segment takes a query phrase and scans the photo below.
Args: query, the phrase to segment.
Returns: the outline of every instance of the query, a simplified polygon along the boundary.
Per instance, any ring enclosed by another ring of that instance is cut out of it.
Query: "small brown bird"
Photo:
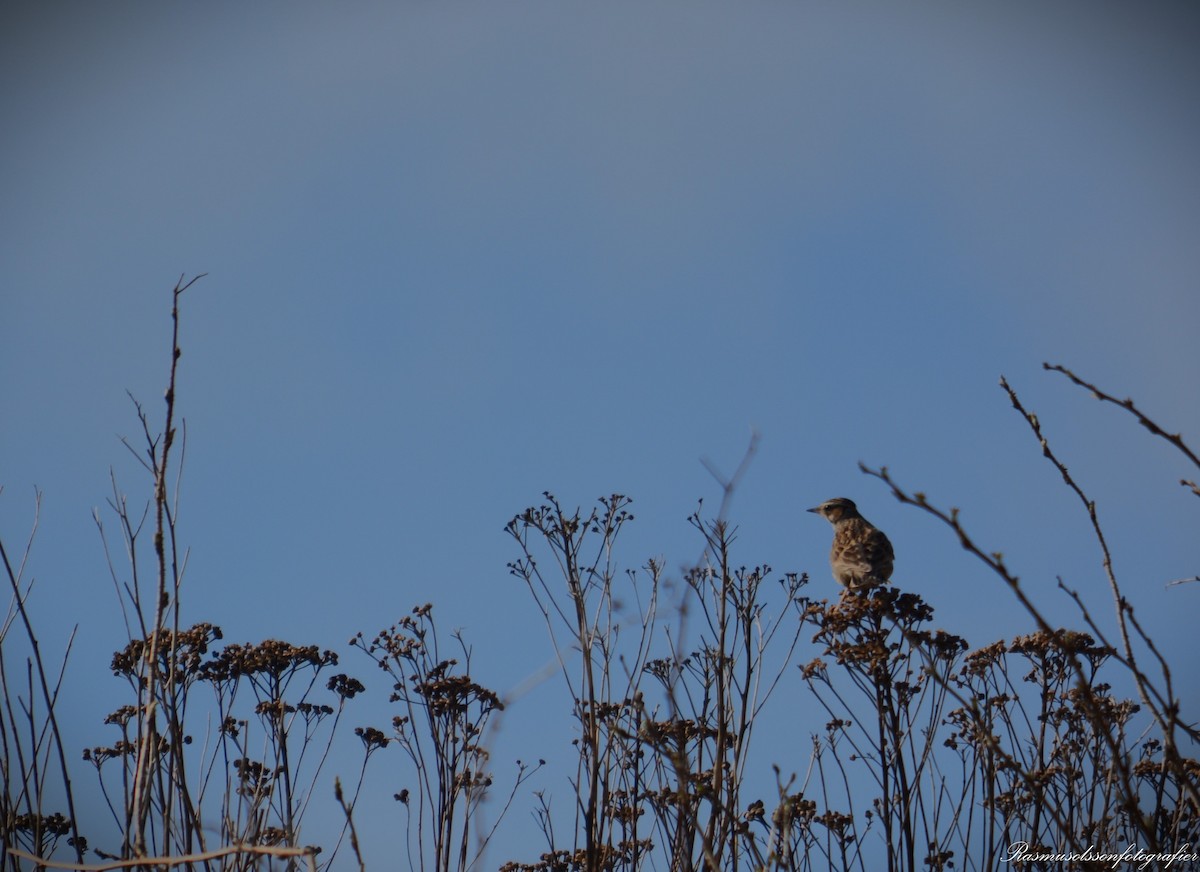
[[[894,551],[886,535],[861,516],[854,501],[844,498],[833,498],[807,511],[822,515],[834,525],[834,535],[830,557],[833,575],[839,583],[851,590],[865,589],[887,583],[893,571]]]

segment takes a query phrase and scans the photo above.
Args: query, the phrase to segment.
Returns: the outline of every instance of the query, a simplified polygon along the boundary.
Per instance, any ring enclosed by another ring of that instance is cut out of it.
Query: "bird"
[[[854,502],[847,498],[840,497],[830,499],[806,511],[824,516],[835,528],[830,558],[833,576],[843,586],[853,591],[887,584],[893,571],[894,550],[887,536],[863,517]]]

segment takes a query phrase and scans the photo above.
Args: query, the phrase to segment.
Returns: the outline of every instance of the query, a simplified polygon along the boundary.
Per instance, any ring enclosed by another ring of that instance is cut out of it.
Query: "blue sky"
[[[486,665],[475,677],[500,690],[517,686],[551,656],[533,607],[504,567],[516,555],[501,528],[547,488],[572,505],[618,490],[636,498],[626,562],[661,554],[676,569],[699,551],[684,521],[698,500],[719,495],[700,458],[732,470],[755,428],[762,447],[734,502],[744,561],[809,573],[830,596],[827,525],[802,510],[832,495],[851,496],[896,542],[896,581],[932,601],[945,623],[979,645],[1029,628],[1009,597],[926,518],[899,505],[856,464],[887,465],[902,483],[957,507],[986,546],[1001,550],[1051,612],[1071,615],[1053,588],[1056,574],[1105,602],[1100,564],[1084,518],[995,384],[1005,373],[1101,509],[1123,578],[1150,630],[1188,656],[1196,587],[1162,587],[1196,572],[1195,499],[1175,483],[1195,471],[1125,418],[1039,368],[1060,361],[1198,441],[1200,206],[1199,19],[1186,4],[719,4],[506,4],[6,4],[0,15],[0,360],[4,411],[0,434],[0,530],[11,547],[26,535],[35,485],[46,494],[33,561],[36,613],[51,649],[80,623],[72,676],[78,725],[98,724],[118,690],[103,664],[124,637],[90,511],[106,500],[110,467],[129,491],[140,485],[117,435],[136,433],[126,388],[157,412],[167,366],[169,291],[180,274],[210,273],[184,297],[180,394],[189,436],[181,525],[192,551],[185,608],[240,641],[275,637],[338,648],[350,672],[370,673],[343,643],[431,600],[444,627],[462,627]],[[504,751],[528,758],[536,724],[566,709],[553,684],[505,717]],[[394,772],[374,784],[390,797]]]

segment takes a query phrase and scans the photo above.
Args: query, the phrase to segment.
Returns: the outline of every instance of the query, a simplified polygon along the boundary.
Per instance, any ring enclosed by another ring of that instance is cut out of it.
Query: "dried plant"
[[[569,851],[555,844],[550,808],[543,806],[542,826],[547,839],[546,868],[577,868],[594,872],[619,862],[637,864],[643,844],[636,815],[629,815],[628,804],[643,792],[641,763],[629,735],[637,735],[643,714],[639,682],[649,656],[652,625],[657,608],[661,567],[652,560],[645,567],[647,591],[639,590],[637,571],[621,572],[615,558],[615,545],[622,528],[634,519],[628,498],[618,493],[601,499],[589,515],[567,510],[547,491],[544,503],[515,516],[506,527],[523,554],[508,566],[512,574],[525,582],[541,614],[573,702],[572,714],[577,730],[578,764],[571,784],[576,797],[574,834],[580,837]],[[625,628],[620,620],[616,584],[623,577],[638,609],[630,628],[635,638],[618,651]],[[547,552],[557,576],[545,575],[538,559]]]
[[[1096,507],[1052,449],[1037,416],[1026,409],[1009,383],[1001,378],[1001,386],[1067,487],[1080,499],[1093,530],[1117,619],[1117,640],[1107,639],[1080,592],[1058,584],[1076,606],[1086,631],[1054,627],[1028,595],[999,552],[979,547],[960,521],[958,509],[937,509],[922,492],[908,493],[892,479],[886,468],[862,470],[884,481],[900,501],[928,512],[952,530],[963,548],[981,560],[1019,601],[1038,627],[1034,633],[983,648],[967,658],[968,668],[953,677],[955,697],[961,704],[950,719],[958,728],[949,740],[977,776],[973,797],[982,796],[984,857],[996,858],[1015,842],[1050,855],[1060,848],[1080,855],[1096,845],[1138,844],[1148,855],[1163,855],[1200,839],[1200,762],[1181,753],[1181,739],[1194,744],[1200,734],[1184,717],[1170,665],[1136,618],[1133,604],[1122,591]],[[1162,429],[1128,400],[1119,401],[1059,365],[1044,364],[1045,369],[1061,373],[1099,399],[1129,410],[1147,430],[1173,444],[1194,466],[1200,462],[1181,436]],[[1115,666],[1132,682],[1138,702],[1113,697],[1111,681],[1100,668]],[[1035,695],[1022,695],[1011,678],[1015,654],[1029,663],[1022,680],[1035,686]],[[1140,740],[1131,739],[1132,718],[1139,712],[1150,717]],[[1180,483],[1200,495],[1192,481],[1184,478]],[[960,836],[969,845],[973,830]]]
[[[732,549],[737,533],[723,517],[705,521],[698,510],[689,520],[702,537],[704,548],[703,562],[685,573],[685,611],[699,628],[698,645],[690,651],[680,650],[681,640],[666,632],[668,657],[650,662],[646,671],[658,681],[664,702],[657,719],[651,720],[639,738],[654,754],[655,789],[649,796],[659,835],[675,866],[733,869],[762,864],[762,847],[750,834],[751,809],[742,796],[755,730],[755,720],[776,688],[792,659],[803,625],[804,601],[798,594],[808,579],[791,573],[779,579],[783,600],[772,616],[763,585],[773,573],[769,566],[743,567],[734,562]],[[769,645],[782,633],[783,652],[774,662],[767,659]]]
[[[285,857],[289,869],[302,862],[314,868],[317,850],[300,843],[301,820],[312,799],[346,702],[364,689],[358,681],[341,673],[320,681],[337,663],[336,653],[277,640],[223,645],[220,627],[206,622],[185,626],[181,598],[188,556],[179,538],[179,488],[183,465],[186,425],[176,424],[180,297],[199,280],[178,283],[173,291],[171,360],[162,428],[156,429],[143,405],[133,400],[141,431],[141,448],[123,440],[150,479],[151,497],[137,509],[112,477],[111,508],[125,564],[113,559],[110,535],[100,514],[95,514],[128,632],[128,643],[111,658],[111,673],[124,681],[131,698],[105,718],[118,736],[107,744],[86,749],[82,757],[95,769],[104,798],[122,840],[116,850],[95,852],[115,862],[156,856],[155,866],[171,857],[205,855],[209,868],[252,869],[271,856]],[[238,850],[209,856],[214,844],[220,849],[235,845]]]
[[[1200,763],[1188,754],[1200,736],[1186,715],[1171,665],[1139,620],[1118,578],[1097,507],[1051,448],[1040,421],[1002,379],[1009,400],[1089,519],[1114,611],[1116,632],[1104,633],[1085,594],[1058,584],[1079,612],[1076,628],[1052,624],[999,553],[977,544],[958,515],[898,486],[885,468],[862,470],[950,529],[960,545],[984,563],[1030,615],[1029,632],[977,646],[935,625],[933,603],[889,585],[818,601],[804,595],[808,577],[735,558],[737,530],[729,519],[730,500],[757,450],[756,436],[733,477],[717,477],[723,496],[715,517],[697,510],[689,519],[702,553],[672,579],[661,557],[629,564],[620,557],[621,533],[634,519],[629,498],[613,493],[589,511],[569,510],[552,495],[512,518],[506,529],[520,551],[508,570],[525,585],[548,634],[566,690],[575,753],[568,810],[543,789],[531,794],[546,846],[538,855],[506,862],[504,872],[614,872],[618,870],[992,870],[1008,864],[1062,870],[1113,866],[1112,852],[1139,845],[1138,863],[1195,863],[1200,834]],[[427,603],[371,638],[350,639],[391,680],[392,728],[356,727],[363,752],[356,781],[347,792],[336,779],[331,792],[345,819],[342,836],[327,855],[300,835],[348,703],[366,688],[337,668],[337,653],[281,640],[227,644],[217,624],[186,621],[180,599],[188,558],[179,536],[179,489],[186,430],[176,412],[180,297],[196,282],[179,280],[173,291],[171,365],[161,426],[135,401],[142,438],[128,445],[148,478],[150,496],[139,507],[112,481],[113,533],[96,514],[127,637],[110,662],[128,697],[105,719],[113,738],[86,751],[119,836],[107,851],[91,848],[82,834],[57,710],[70,641],[57,670],[44,661],[29,605],[28,546],[15,564],[0,541],[12,599],[0,632],[0,841],[4,868],[79,868],[89,851],[104,861],[87,869],[189,869],[331,868],[346,837],[360,871],[368,865],[354,820],[369,763],[391,745],[403,750],[402,787],[393,795],[406,819],[408,867],[449,872],[485,868],[487,850],[517,795],[544,763],[519,763],[509,791],[495,796],[488,738],[509,703],[472,676],[472,649],[457,633],[442,641]],[[770,699],[781,696],[793,707],[805,751],[760,747],[760,719]],[[1182,437],[1159,426],[1130,400],[1118,400],[1061,366],[1045,366],[1121,409],[1197,467],[1200,461]],[[500,806],[490,827],[482,822],[487,801]],[[816,655],[798,655],[810,637]]]
[[[704,542],[703,560],[684,575],[677,625],[656,622],[663,585],[662,562],[649,559],[641,571],[621,572],[615,554],[617,533],[634,518],[623,495],[602,498],[589,515],[567,510],[548,492],[545,503],[517,515],[507,527],[523,554],[509,569],[527,585],[546,623],[572,699],[577,728],[578,768],[572,785],[577,801],[571,848],[556,843],[551,807],[543,801],[539,811],[549,849],[534,863],[512,862],[505,869],[523,870],[639,868],[656,861],[674,868],[742,868],[757,850],[741,794],[757,716],[781,678],[799,637],[800,623],[785,623],[805,580],[793,574],[783,578],[784,605],[771,617],[761,593],[770,567],[743,568],[732,562],[734,531],[723,517],[706,521],[698,510],[689,520]],[[788,642],[784,656],[773,664],[765,659],[767,647],[781,629]],[[635,609],[618,620],[616,581],[622,578]],[[544,575],[538,558],[550,553],[558,577]],[[698,641],[688,646],[689,619],[699,626]]]
[[[928,857],[946,853],[944,836],[959,805],[946,791],[946,780],[937,760],[939,727],[944,718],[950,696],[944,677],[954,670],[967,646],[966,640],[944,631],[927,629],[935,612],[920,596],[886,586],[859,594],[845,592],[836,604],[810,603],[808,615],[817,625],[816,641],[824,646],[823,656],[805,665],[802,672],[809,689],[830,716],[824,739],[814,739],[822,803],[829,809],[845,810],[815,846],[835,867],[849,868],[862,862],[860,844],[870,829],[879,828],[888,870],[924,868]],[[845,766],[857,762],[867,767],[874,794],[860,815]],[[830,757],[839,777],[835,782],[825,776],[826,757]],[[842,749],[850,748],[849,760]]]
[[[471,650],[458,632],[453,635],[459,657],[444,657],[430,605],[425,603],[368,642],[359,633],[349,643],[365,652],[394,681],[390,701],[399,704],[402,713],[393,717],[391,737],[376,728],[356,728],[368,754],[392,744],[400,746],[412,764],[414,789],[403,787],[393,798],[404,806],[408,821],[408,858],[410,868],[465,872],[479,861],[504,812],[488,831],[480,831],[477,820],[480,807],[489,796],[493,781],[485,738],[491,719],[505,707],[497,694],[470,678]],[[505,811],[518,787],[541,765],[518,763],[518,771]]]
[[[79,832],[66,752],[56,710],[74,631],[66,647],[57,674],[50,673],[26,602],[34,585],[24,575],[37,529],[42,496],[35,493],[34,523],[19,561],[14,565],[0,538],[0,557],[11,592],[9,607],[0,629],[0,690],[3,694],[3,704],[0,708],[0,778],[4,784],[0,794],[0,842],[6,868],[19,869],[14,849],[38,856],[50,856],[64,837],[81,863],[88,844]],[[5,651],[11,651],[14,625],[18,626],[27,650],[23,683],[11,678]],[[62,784],[65,812],[48,810],[51,778]]]

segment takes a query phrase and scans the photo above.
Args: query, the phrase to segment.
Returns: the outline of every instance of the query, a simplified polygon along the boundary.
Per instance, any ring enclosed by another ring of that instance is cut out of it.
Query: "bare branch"
[[[1153,434],[1162,438],[1171,443],[1187,457],[1195,466],[1200,467],[1200,458],[1185,444],[1181,434],[1167,432],[1137,408],[1132,399],[1119,400],[1090,383],[1082,379],[1066,368],[1058,364],[1043,363],[1043,369],[1061,373],[1075,384],[1088,390],[1098,400],[1116,405],[1124,409],[1134,416],[1140,424]],[[1185,481],[1183,484],[1190,486],[1193,490],[1197,490],[1194,483]]]

